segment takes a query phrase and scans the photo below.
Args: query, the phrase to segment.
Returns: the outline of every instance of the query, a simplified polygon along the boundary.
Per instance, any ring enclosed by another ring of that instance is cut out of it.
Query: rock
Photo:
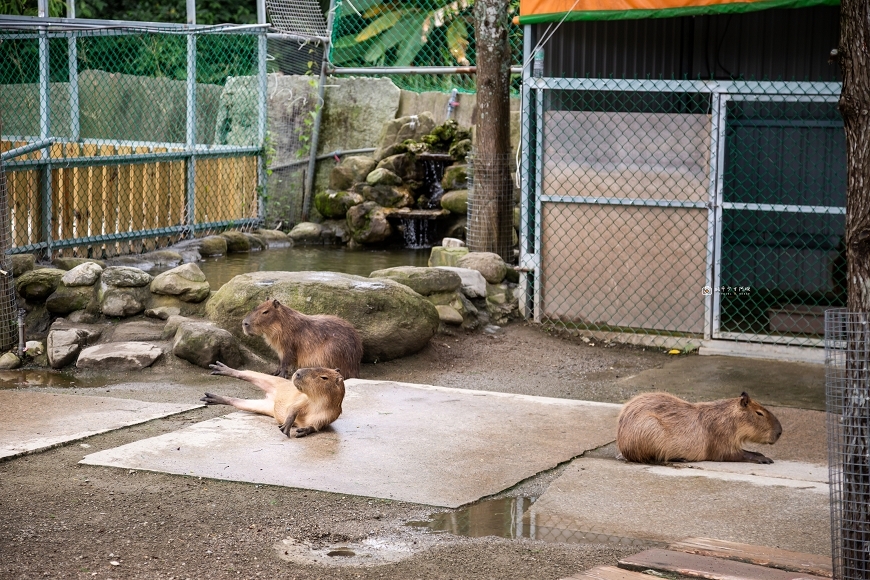
[[[413,154],[403,153],[386,157],[377,164],[376,169],[385,169],[399,177],[402,181],[413,180],[417,180],[417,173],[416,158]]]
[[[147,286],[151,283],[153,277],[140,269],[126,266],[110,266],[103,270],[101,277],[102,286],[110,286],[118,288],[135,288]]]
[[[70,269],[62,276],[61,281],[64,286],[68,287],[91,286],[96,283],[104,269],[101,265],[95,262],[89,261],[80,264]]]
[[[460,190],[447,191],[440,199],[441,207],[450,211],[451,213],[463,215],[467,215],[468,199],[468,189],[458,189]]]
[[[455,161],[464,163],[472,149],[472,139],[461,139],[450,146],[448,153]]]
[[[409,207],[414,204],[414,198],[407,187],[377,186],[373,186],[366,184],[359,184],[355,187],[355,191],[359,193],[365,201],[371,201],[384,208],[399,208]]]
[[[345,218],[348,208],[363,203],[364,199],[360,194],[348,191],[324,191],[316,194],[314,200],[314,204],[318,212],[326,218]]]
[[[384,168],[377,168],[366,177],[366,183],[372,186],[397,186],[403,183],[400,177],[388,169]]]
[[[318,245],[323,244],[323,227],[319,224],[311,222],[303,222],[296,225],[289,233],[295,244],[305,245],[316,244]]]
[[[424,112],[417,115],[407,116],[392,120],[384,125],[378,140],[378,146],[374,154],[374,159],[379,162],[386,157],[404,152],[403,142],[408,139],[419,141],[422,136],[430,133],[436,126],[432,113]]]
[[[198,250],[200,254],[204,257],[225,256],[228,252],[228,246],[227,239],[217,235],[213,235],[211,236],[206,236],[202,238],[198,238],[199,245]]]
[[[518,302],[511,287],[507,283],[494,285],[488,283],[486,305],[492,324],[501,325],[507,324],[511,320],[519,317]]]
[[[465,215],[455,214],[451,213],[448,218],[444,233],[446,238],[454,238],[464,243],[467,236],[467,216]]]
[[[63,270],[51,268],[42,268],[25,272],[15,280],[15,287],[17,292],[26,300],[34,302],[42,302],[52,294],[57,289],[64,274]]]
[[[160,307],[150,308],[145,310],[143,314],[147,317],[166,321],[171,316],[180,314],[181,309],[177,307],[165,306],[158,306]]]
[[[227,253],[246,253],[251,251],[251,243],[250,238],[241,232],[235,231],[225,231],[218,235],[227,241]]]
[[[81,352],[76,363],[76,368],[118,371],[133,371],[148,367],[156,361],[162,353],[160,348],[151,344],[140,342],[126,342],[122,343],[110,343],[88,347]]]
[[[456,326],[460,326],[464,320],[462,314],[454,308],[448,305],[438,305],[436,307],[440,320],[446,324]]]
[[[443,189],[445,192],[453,190],[463,189],[467,188],[468,179],[467,170],[467,165],[462,164],[460,165],[453,165],[446,168],[443,175],[441,184]]]
[[[102,270],[107,264],[102,260],[98,260],[89,258],[73,257],[58,257],[53,260],[53,264],[58,268],[69,271],[81,265],[90,263],[98,265]]]
[[[100,305],[100,309],[103,315],[109,317],[129,317],[143,312],[150,297],[150,293],[147,288],[120,288],[110,287],[99,292]]]
[[[135,268],[142,270],[150,270],[156,267],[173,267],[179,265],[183,262],[183,258],[180,252],[174,250],[164,249],[140,254],[120,256],[113,257],[110,261],[111,265],[116,266],[125,266]]]
[[[176,356],[203,368],[209,368],[209,365],[217,361],[221,361],[231,367],[238,368],[243,363],[239,345],[231,333],[208,322],[200,322],[187,320],[180,323],[177,329],[173,343],[173,352]]]
[[[441,246],[447,248],[463,248],[467,246],[464,241],[460,239],[446,237],[442,239]]]
[[[174,296],[185,302],[201,302],[210,296],[210,286],[199,266],[195,264],[184,264],[156,276],[151,282],[150,287],[151,292],[156,294]]]
[[[507,271],[507,267],[502,258],[497,254],[490,252],[471,252],[459,259],[457,265],[461,268],[467,268],[479,271],[489,284],[500,284],[504,279]]]
[[[242,235],[246,237],[248,241],[250,250],[248,250],[252,252],[261,251],[268,247],[266,240],[262,238],[255,234],[246,232],[242,232]]]
[[[113,342],[151,342],[163,340],[163,334],[164,324],[148,320],[134,320],[116,325],[110,337]]]
[[[82,310],[90,307],[91,310],[96,310],[95,291],[92,286],[87,286],[67,287],[62,285],[46,299],[45,305],[48,311],[56,315],[65,315],[75,311]]]
[[[11,261],[11,270],[14,278],[18,278],[26,272],[34,269],[35,263],[35,256],[31,254],[14,254],[9,257]]]
[[[507,268],[505,277],[505,281],[515,284],[519,284],[520,275],[520,271],[516,268],[507,264]]]
[[[345,244],[349,239],[349,229],[346,219],[342,219],[340,220],[325,220],[320,224],[322,227],[322,238],[325,244],[328,239],[330,243],[338,242]],[[329,232],[329,236],[325,235]]]
[[[388,278],[407,286],[419,294],[426,296],[438,293],[453,292],[461,288],[461,279],[456,273],[437,268],[401,266],[374,271],[370,274],[370,278]]]
[[[462,283],[461,289],[464,295],[470,298],[481,298],[487,295],[487,281],[479,271],[465,268],[440,266],[440,268],[454,272],[460,276]]]
[[[265,229],[254,230],[253,234],[266,241],[268,248],[283,248],[293,246],[293,240],[286,233],[279,230]]]
[[[21,366],[21,361],[18,356],[14,353],[10,352],[5,352],[0,358],[0,370],[8,370],[15,369]]]
[[[450,247],[436,246],[431,249],[428,264],[429,267],[440,267],[444,266],[453,267],[457,267],[459,259],[469,253],[468,248],[462,247]]]
[[[330,174],[329,185],[329,189],[338,190],[345,190],[349,189],[356,183],[365,181],[367,175],[376,168],[376,163],[373,158],[365,156],[348,156],[343,159],[340,164],[333,168]]]
[[[39,356],[45,353],[45,347],[41,341],[35,340],[25,341],[25,352],[34,357]]]
[[[478,316],[479,312],[470,299],[465,296],[460,290],[455,292],[429,295],[427,299],[437,307],[443,306],[447,306],[458,313],[463,318],[462,325],[465,330],[475,330],[479,325]],[[444,321],[442,316],[442,323]]]
[[[261,338],[244,336],[240,322],[256,305],[267,299],[276,298],[286,305],[307,314],[330,313],[344,318],[358,329],[364,345],[364,360],[369,362],[389,360],[416,352],[425,346],[438,329],[439,319],[434,305],[408,287],[388,279],[375,279],[330,272],[256,272],[237,276],[222,287],[206,304],[207,316],[219,326],[230,331],[244,344],[274,361],[275,356]]]
[[[165,308],[177,310],[179,314],[187,316],[204,316],[206,300],[198,303],[182,301],[175,296],[152,294],[146,305],[146,310],[157,310]]]
[[[385,241],[393,232],[382,207],[372,201],[368,201],[348,209],[347,220],[350,235],[353,240],[360,244],[373,244]]]
[[[60,328],[50,330],[47,340],[47,352],[49,364],[54,369],[62,368],[74,362],[83,347],[97,340],[100,335],[100,331],[95,329],[77,328]]]
[[[79,310],[69,313],[66,317],[67,321],[74,324],[92,324],[98,322],[100,317],[98,312],[93,312],[86,310]]]

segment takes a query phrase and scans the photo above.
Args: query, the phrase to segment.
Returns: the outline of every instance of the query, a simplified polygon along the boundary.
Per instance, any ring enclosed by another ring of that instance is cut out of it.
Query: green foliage
[[[8,15],[29,16],[38,16],[38,4],[36,0],[0,0],[0,14]],[[50,17],[61,17],[66,15],[66,4],[64,0],[49,0],[48,7]]]

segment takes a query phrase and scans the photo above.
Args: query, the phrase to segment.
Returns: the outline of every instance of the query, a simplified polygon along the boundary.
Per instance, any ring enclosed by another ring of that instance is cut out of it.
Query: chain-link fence
[[[468,157],[468,221],[466,242],[470,251],[496,253],[509,263],[514,263],[516,259],[514,249],[517,243],[513,220],[514,212],[519,196],[519,190],[514,183],[515,167],[514,156],[510,154],[504,155],[486,156],[475,154]]]
[[[842,244],[845,210],[845,144],[837,104],[839,83],[530,78],[524,106],[523,166],[527,181],[521,206],[521,268],[528,271],[525,287],[530,314],[538,321],[612,335],[647,335],[646,343],[684,345],[706,338],[821,346],[824,308],[843,304],[845,287]]]
[[[336,4],[329,63],[336,67],[382,69],[386,67],[396,68],[396,74],[387,74],[399,88],[418,92],[429,91],[449,92],[454,89],[464,92],[475,92],[475,75],[458,72],[434,74],[407,74],[409,67],[467,67],[476,65],[476,46],[474,34],[474,0],[424,0],[411,4],[386,4],[372,0],[340,0]],[[509,33],[514,65],[522,65],[522,28],[512,23]],[[519,0],[512,0],[510,10],[513,15],[518,12]],[[515,88],[519,91],[519,76]]]
[[[840,309],[828,309],[825,319],[826,390],[827,427],[831,501],[831,530],[834,579],[843,580],[862,580],[870,576],[870,462],[868,458],[868,442],[870,435],[870,318],[867,313],[855,313]]]
[[[5,350],[14,345],[18,337],[17,324],[17,303],[13,280],[11,259],[7,252],[11,245],[11,236],[8,203],[8,189],[4,161],[0,157],[0,350]],[[0,128],[4,120],[0,116]]]
[[[11,17],[0,17],[0,115],[5,121],[0,138],[0,151],[5,151],[13,251],[103,257],[155,248],[185,237],[260,223],[260,192],[264,183],[263,146],[265,131],[265,29],[256,27],[202,27]]]

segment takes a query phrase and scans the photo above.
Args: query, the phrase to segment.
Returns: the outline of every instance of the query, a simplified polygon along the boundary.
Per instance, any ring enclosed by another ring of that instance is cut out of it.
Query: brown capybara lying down
[[[295,425],[295,437],[302,437],[326,427],[340,416],[345,392],[343,377],[337,370],[319,367],[298,369],[290,380],[254,371],[241,371],[228,367],[219,361],[209,366],[213,369],[212,374],[232,377],[248,381],[262,389],[266,395],[266,399],[242,399],[206,393],[201,400],[207,404],[227,404],[239,409],[274,417],[278,423],[282,432],[290,438]]]
[[[617,446],[622,457],[630,462],[657,463],[672,461],[740,461],[770,464],[772,460],[759,453],[743,450],[743,442],[774,444],[782,434],[782,427],[775,416],[744,393],[740,397],[692,404],[666,392],[639,394],[625,404],[618,417]]]
[[[282,304],[276,299],[262,302],[246,316],[241,324],[246,335],[262,337],[271,348],[279,355],[280,365],[276,375],[286,379],[289,368],[320,367],[338,369],[343,378],[358,378],[363,349],[361,338],[355,328],[346,320],[330,315],[306,315]]]

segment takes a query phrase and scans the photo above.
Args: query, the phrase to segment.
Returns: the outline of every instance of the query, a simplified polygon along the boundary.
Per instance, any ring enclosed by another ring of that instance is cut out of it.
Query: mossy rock
[[[348,209],[363,202],[363,196],[358,193],[347,191],[324,191],[316,194],[314,198],[314,204],[319,213],[328,219],[337,219],[345,217]]]

